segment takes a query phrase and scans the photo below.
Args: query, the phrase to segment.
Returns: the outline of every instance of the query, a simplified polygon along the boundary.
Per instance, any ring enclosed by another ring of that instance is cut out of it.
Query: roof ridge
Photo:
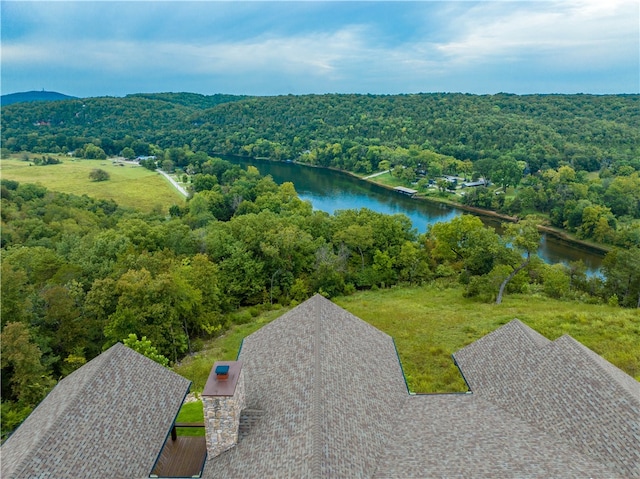
[[[544,347],[553,342],[540,333],[517,318],[515,318],[506,324],[512,324],[516,325],[525,333],[527,338],[536,346],[540,347]]]
[[[311,468],[313,477],[322,477],[322,452],[323,448],[322,419],[322,353],[321,349],[322,329],[322,313],[321,309],[322,305],[316,298],[323,297],[317,294],[312,298],[316,300],[311,304],[312,308],[312,316],[314,323],[314,346],[313,371],[312,422],[312,435],[313,439],[312,452],[312,461]]]
[[[584,358],[591,362],[605,378],[617,386],[628,399],[640,405],[640,383],[610,362],[590,349],[568,334],[564,334],[551,343],[561,346],[566,345],[581,352]],[[632,384],[636,387],[637,391],[632,390]]]

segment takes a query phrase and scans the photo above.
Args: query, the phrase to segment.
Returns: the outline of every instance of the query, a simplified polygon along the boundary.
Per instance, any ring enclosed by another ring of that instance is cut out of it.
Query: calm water
[[[414,227],[421,233],[425,232],[428,225],[444,221],[445,223],[464,212],[446,205],[417,200],[337,171],[297,164],[226,156],[224,158],[245,168],[250,165],[254,166],[264,175],[271,175],[276,183],[292,182],[301,199],[310,201],[315,209],[332,213],[338,210],[366,208],[386,214],[402,213],[410,218]],[[601,266],[602,256],[590,250],[557,239],[549,236],[543,235],[539,256],[548,263],[568,262],[582,259],[591,274],[596,274]],[[481,217],[485,223],[500,230],[500,223],[493,219]]]

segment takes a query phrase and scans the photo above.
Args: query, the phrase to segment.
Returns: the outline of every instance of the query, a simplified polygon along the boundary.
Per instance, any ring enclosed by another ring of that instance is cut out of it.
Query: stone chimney
[[[211,371],[202,395],[207,451],[209,461],[238,443],[240,413],[245,406],[245,399],[244,378],[241,361],[220,361],[215,363]]]

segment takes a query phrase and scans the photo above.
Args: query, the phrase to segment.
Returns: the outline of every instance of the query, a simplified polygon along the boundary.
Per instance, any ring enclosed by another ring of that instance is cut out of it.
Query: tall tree
[[[437,223],[430,228],[429,234],[436,242],[432,253],[436,259],[446,260],[464,270],[470,275],[482,275],[491,271],[497,260],[504,255],[504,246],[499,237],[492,228],[485,227],[479,217],[469,215],[461,215],[446,223]]]
[[[606,279],[605,288],[609,297],[616,296],[620,305],[624,306],[640,308],[640,247],[636,246],[628,249],[615,249],[606,255],[602,266]]]
[[[38,346],[31,340],[31,332],[26,324],[14,322],[8,324],[4,327],[0,336],[1,350],[1,365],[3,370],[11,369],[9,382],[12,387],[13,396],[20,402],[30,407],[35,407],[54,385],[55,381],[51,378],[50,373],[41,362],[42,353]]]
[[[519,258],[522,259],[522,253],[524,256],[524,260],[510,264],[512,271],[501,283],[496,301],[496,304],[501,304],[505,288],[515,275],[526,267],[530,262],[532,253],[536,252],[540,244],[540,234],[537,227],[537,221],[533,218],[528,217],[516,223],[507,225],[505,236],[509,239],[512,246],[517,253]]]

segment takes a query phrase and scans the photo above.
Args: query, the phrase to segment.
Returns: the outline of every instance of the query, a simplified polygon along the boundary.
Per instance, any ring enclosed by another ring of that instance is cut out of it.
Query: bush
[[[106,181],[110,179],[110,177],[109,173],[104,170],[100,169],[94,169],[89,173],[89,178],[93,181]]]
[[[232,314],[231,316],[233,324],[245,324],[249,323],[252,319],[252,316],[250,311],[246,309],[244,309]]]

